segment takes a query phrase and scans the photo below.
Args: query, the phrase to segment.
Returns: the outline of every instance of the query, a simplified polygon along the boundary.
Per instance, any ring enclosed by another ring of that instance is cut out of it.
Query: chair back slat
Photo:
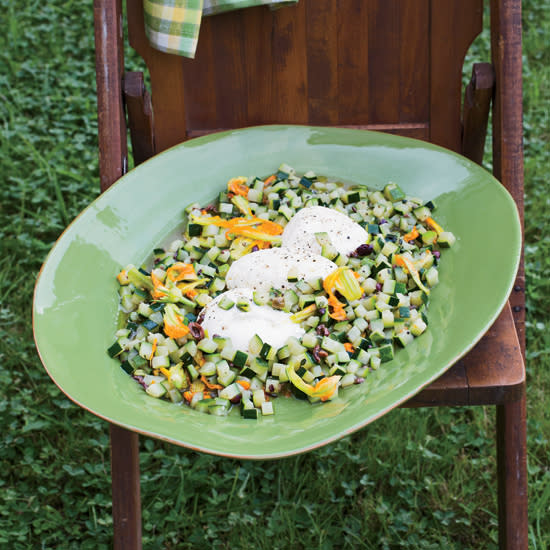
[[[432,0],[430,19],[431,36],[430,59],[431,82],[430,91],[430,141],[461,153],[461,107],[462,90],[461,83],[463,60],[469,46],[482,29],[483,17],[483,4],[477,0],[461,0],[457,2]]]
[[[147,63],[151,76],[157,152],[184,139],[214,131],[261,124],[284,123],[348,126],[378,129],[429,140],[460,152],[461,146],[461,125],[460,114],[462,65],[466,50],[482,27],[482,0],[300,0],[297,5],[272,11],[264,7],[251,8],[203,18],[196,56],[194,60],[160,53],[150,47],[144,33],[141,0],[128,0],[130,42]],[[177,109],[165,114],[166,106],[175,104]]]

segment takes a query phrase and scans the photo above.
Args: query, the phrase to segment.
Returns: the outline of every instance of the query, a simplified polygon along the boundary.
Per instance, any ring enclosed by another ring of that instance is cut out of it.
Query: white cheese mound
[[[290,314],[282,311],[273,309],[268,305],[259,306],[253,302],[253,290],[249,288],[235,288],[221,294],[204,307],[200,315],[202,318],[201,325],[207,332],[209,337],[219,336],[230,339],[234,350],[248,351],[248,343],[255,333],[265,342],[276,348],[281,348],[289,337],[300,338],[305,332],[298,323],[293,322],[290,318]],[[220,309],[219,304],[224,297],[236,303],[228,310]],[[239,300],[245,300],[249,302],[249,311],[241,311],[236,305]]]
[[[249,288],[259,291],[269,291],[272,287],[282,290],[295,287],[295,283],[287,281],[289,271],[293,271],[298,280],[306,280],[323,279],[338,267],[333,262],[317,254],[303,254],[284,248],[271,248],[250,253],[233,262],[226,276],[227,288]]]
[[[282,234],[282,246],[302,254],[321,254],[321,247],[314,234],[318,232],[325,232],[329,236],[332,246],[336,248],[340,254],[347,255],[356,250],[358,246],[367,242],[368,234],[361,226],[352,220],[346,215],[332,209],[320,206],[314,206],[301,209],[290,219]]]

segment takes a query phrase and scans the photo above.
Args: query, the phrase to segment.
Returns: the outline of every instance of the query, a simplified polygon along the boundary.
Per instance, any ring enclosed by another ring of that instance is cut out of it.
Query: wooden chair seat
[[[127,129],[131,134],[135,164],[186,139],[214,131],[269,123],[289,123],[342,126],[380,130],[431,141],[481,162],[490,103],[493,115],[493,172],[513,196],[523,217],[523,183],[521,79],[521,0],[490,0],[492,64],[477,64],[462,107],[462,63],[468,47],[482,29],[483,0],[300,0],[296,6],[271,12],[262,6],[203,19],[195,61],[151,49],[144,32],[142,0],[127,0],[128,35],[130,44],[146,63],[150,75],[151,96],[145,88],[142,72],[125,73],[121,0],[95,0],[95,9],[100,167],[101,189],[106,189],[127,170]],[[499,542],[501,549],[527,549],[526,443],[524,343],[524,280],[521,266],[510,300],[486,335],[461,360],[406,403],[405,407],[495,405],[497,409],[497,452],[499,491]],[[111,430],[115,548],[141,548],[138,435],[112,425]]]
[[[440,377],[408,401],[404,406],[410,407],[451,405],[462,406],[503,404],[520,400],[524,396],[525,386],[525,369],[521,354],[521,350],[509,304],[508,303],[493,325],[477,345]]]

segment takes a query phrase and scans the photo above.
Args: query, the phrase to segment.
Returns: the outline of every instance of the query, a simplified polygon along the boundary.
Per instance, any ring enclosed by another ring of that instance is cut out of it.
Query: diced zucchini
[[[241,386],[236,383],[232,383],[228,385],[223,389],[219,391],[219,396],[230,401],[237,397],[237,396],[241,395]]]
[[[322,348],[330,353],[337,353],[341,351],[345,350],[344,346],[339,342],[330,338],[325,336],[322,340],[321,345]]]
[[[138,305],[138,309],[137,310],[139,314],[143,316],[148,318],[153,312],[153,311],[149,305],[143,302]]]
[[[394,358],[394,354],[393,347],[391,344],[387,344],[378,348],[379,355],[381,363],[386,362],[387,362],[393,359]]]
[[[269,293],[256,290],[254,290],[253,293],[253,300],[255,304],[261,306],[267,304],[269,301]]]
[[[264,391],[261,389],[257,390],[255,390],[252,395],[252,398],[254,406],[259,408],[266,400]]]
[[[228,310],[232,308],[235,304],[236,303],[226,296],[222,296],[224,297],[218,302],[218,306],[222,309],[224,310]]]
[[[309,279],[306,281],[308,285],[312,288],[314,292],[317,292],[322,290],[323,280],[322,278],[318,278],[314,279]]]
[[[109,347],[107,351],[110,357],[114,358],[115,357],[116,357],[124,351],[124,348],[120,345],[119,341],[116,341],[113,345]]]
[[[196,380],[199,378],[199,374],[197,370],[193,364],[190,363],[186,365],[187,370],[192,380]]]
[[[287,280],[290,282],[296,282],[298,279],[298,270],[297,266],[292,266],[288,271],[287,276]]]
[[[244,366],[239,373],[239,377],[243,378],[250,379],[254,378],[255,374],[256,374],[254,370],[248,366]]]
[[[361,198],[359,192],[355,190],[353,190],[349,192],[344,196],[344,201],[348,204],[355,203],[359,202]]]
[[[215,416],[227,416],[229,408],[227,406],[223,405],[217,404],[217,400],[213,400],[211,400],[216,402],[214,403],[209,405],[208,409],[208,413]]]
[[[383,323],[384,328],[389,328],[393,326],[394,324],[394,315],[392,311],[390,310],[386,310],[382,312],[381,316]]]
[[[247,299],[243,298],[239,298],[236,303],[237,308],[241,310],[242,311],[249,311],[250,307],[250,303]]]
[[[265,391],[271,394],[275,394],[280,392],[282,387],[281,381],[277,378],[269,377],[267,377],[265,381]]]
[[[262,191],[255,189],[249,189],[247,196],[248,201],[257,203],[261,203],[263,199],[263,191]]]
[[[263,342],[260,337],[256,333],[250,340],[248,346],[248,348],[251,354],[255,355],[259,355],[261,351],[263,346]]]
[[[438,276],[438,272],[436,268],[432,266],[428,270],[425,275],[425,279],[429,287],[433,287],[437,285],[439,280]]]
[[[382,290],[383,293],[390,295],[395,293],[396,283],[396,281],[392,279],[388,278],[388,279],[384,280]]]
[[[337,364],[332,367],[331,368],[329,372],[330,376],[336,375],[343,376],[345,375],[347,371],[345,367]]]
[[[353,385],[355,382],[356,377],[355,374],[351,373],[347,373],[341,378],[340,383],[341,387],[347,387]]]
[[[405,199],[405,194],[399,186],[393,182],[389,182],[384,188],[384,196],[388,201],[395,202]]]
[[[367,232],[372,235],[376,235],[380,233],[380,228],[378,224],[369,223],[366,228]]]
[[[301,342],[303,346],[309,349],[313,349],[318,343],[318,339],[317,335],[313,332],[309,332],[305,334],[301,337]]]
[[[257,409],[252,406],[251,408],[243,406],[242,410],[242,414],[243,418],[248,419],[257,419],[259,414],[259,413],[258,409]]]
[[[385,243],[380,252],[385,256],[388,257],[395,253],[399,250],[399,246],[395,243],[390,241]]]
[[[427,218],[431,216],[431,212],[430,209],[425,206],[421,206],[413,210],[413,213],[418,220],[422,222],[424,222]]]
[[[455,244],[456,240],[456,238],[452,232],[446,231],[444,231],[439,234],[438,239],[438,243],[440,247],[447,248],[451,247]]]
[[[315,377],[311,371],[305,370],[305,372],[301,375],[304,381],[307,383],[311,384],[313,381]]]
[[[233,364],[238,367],[243,367],[246,363],[248,359],[248,355],[244,352],[240,351],[236,351],[232,359]],[[223,357],[223,353],[222,351],[222,355]]]
[[[263,343],[262,347],[259,353],[259,356],[263,359],[267,361],[274,361],[277,355],[277,351],[271,345],[267,343]]]
[[[426,245],[433,245],[438,240],[438,236],[436,232],[431,230],[429,231],[425,231],[422,235],[422,242]]]
[[[197,348],[202,351],[206,353],[215,353],[217,350],[217,343],[213,340],[209,338],[204,338],[197,344]]]
[[[377,282],[373,279],[369,277],[369,278],[365,279],[361,284],[361,286],[366,294],[373,294],[375,291],[377,286]]]
[[[284,204],[280,206],[279,210],[278,210],[280,214],[286,218],[286,220],[290,220],[294,214],[294,211],[287,205]]]
[[[424,332],[427,327],[426,323],[424,321],[421,317],[418,317],[411,326],[410,329],[411,332],[414,336],[418,336]]]
[[[297,304],[298,302],[298,296],[294,290],[290,289],[289,289],[285,291],[284,296],[284,311],[289,312],[292,310],[293,306]],[[297,281],[300,282],[302,281]]]
[[[410,308],[405,306],[398,308],[399,317],[402,319],[405,319],[410,318],[411,313],[410,312]]]
[[[271,401],[263,401],[261,404],[261,409],[262,415],[266,416],[275,414],[274,413],[273,406],[273,402]]]
[[[300,180],[300,185],[304,187],[309,189],[313,183],[314,180],[309,178],[304,175]]]
[[[284,345],[286,346],[283,346],[277,350],[277,358],[282,361],[283,360],[288,358],[291,354],[288,345]]]
[[[140,356],[148,360],[149,358],[153,353],[153,347],[151,343],[146,341],[140,344],[139,353]]]
[[[158,398],[162,397],[166,392],[167,391],[165,387],[161,384],[159,383],[151,383],[146,389],[147,394],[153,397]]]
[[[206,306],[211,300],[212,302],[212,298],[209,294],[205,293],[200,293],[196,296],[195,300],[198,305],[202,307]]]
[[[151,361],[151,364],[152,368],[157,369],[162,367],[166,368],[170,365],[170,361],[168,356],[154,356]]]
[[[135,370],[136,370],[132,364],[127,360],[126,361],[122,361],[120,364],[121,367],[126,373],[131,375],[134,374]]]
[[[294,337],[289,337],[286,342],[286,346],[288,347],[289,353],[290,355],[297,356],[305,352],[305,347],[300,344],[299,340]],[[278,353],[278,357],[281,358],[279,354]]]
[[[200,374],[209,377],[209,376],[213,376],[217,372],[215,363],[211,361],[207,361],[200,367],[199,372]]]
[[[300,280],[296,282],[296,288],[300,293],[305,294],[312,294],[313,292],[313,288],[304,280]]]
[[[208,413],[208,407],[210,399],[206,400],[204,398],[203,392],[199,391],[194,394],[191,400],[190,404],[191,408],[197,409],[201,412]]]
[[[273,364],[272,369],[272,375],[277,377],[278,378],[280,382],[284,382],[288,380],[288,378],[286,374],[286,369],[287,365],[283,363],[277,363],[277,362]]]
[[[414,336],[410,331],[406,330],[403,331],[398,334],[397,339],[398,343],[399,342],[402,347],[406,347],[408,345],[414,340]]]

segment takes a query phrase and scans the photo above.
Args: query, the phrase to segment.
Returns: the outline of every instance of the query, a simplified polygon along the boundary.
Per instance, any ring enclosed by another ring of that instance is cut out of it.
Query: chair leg
[[[497,406],[497,452],[498,486],[499,532],[499,546],[501,550],[527,550],[528,544],[527,487],[526,446],[526,403],[525,396],[520,400]]]
[[[141,513],[140,490],[139,455],[139,439],[138,434],[112,424],[110,424],[111,453],[112,495],[113,510],[114,550],[141,550],[142,546],[141,537]]]

